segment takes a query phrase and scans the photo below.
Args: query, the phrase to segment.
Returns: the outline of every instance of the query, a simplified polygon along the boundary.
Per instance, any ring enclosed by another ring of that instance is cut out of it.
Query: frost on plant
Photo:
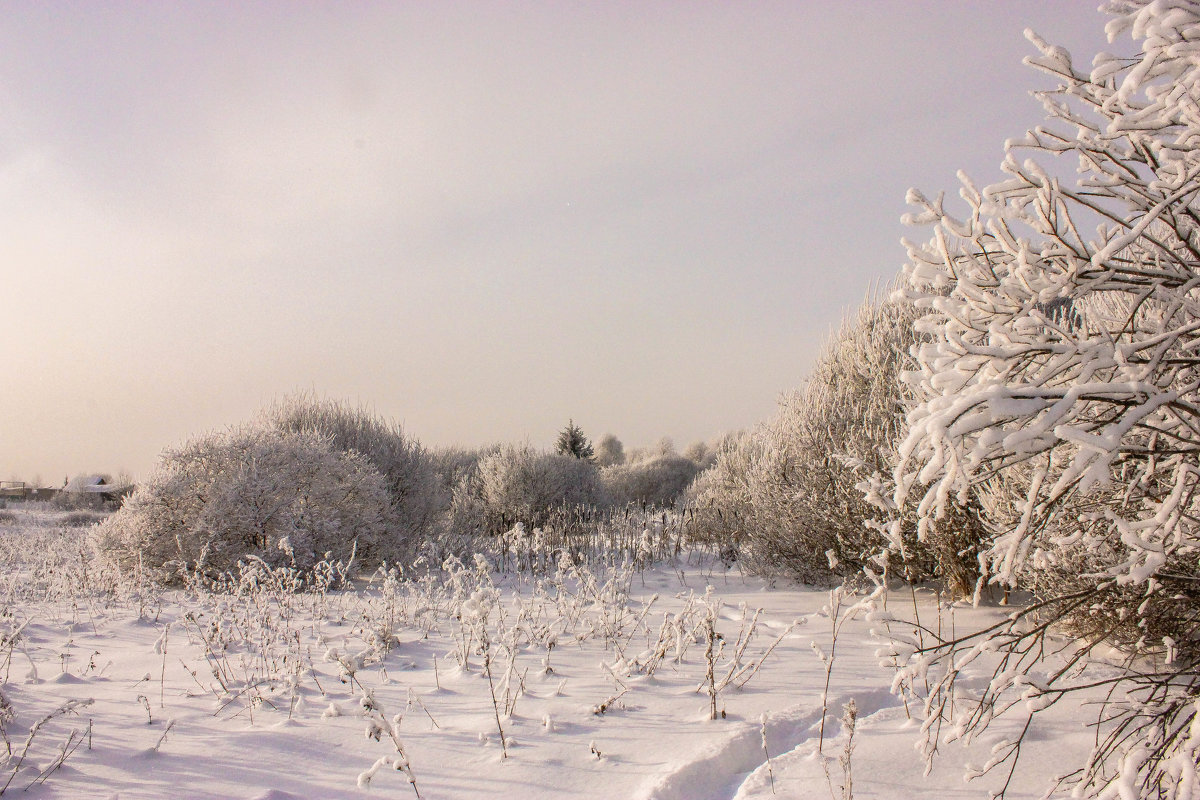
[[[343,559],[360,550],[378,556],[389,549],[390,498],[383,478],[356,452],[335,452],[322,437],[312,433],[286,433],[251,427],[206,435],[164,453],[159,468],[97,532],[100,549],[115,554],[122,563],[149,568],[161,580],[177,580],[192,573],[212,577],[235,570],[240,559],[253,558],[271,566],[291,566],[303,571],[311,570],[331,553]]]
[[[911,191],[909,223],[933,227],[928,243],[909,244],[906,297],[926,314],[919,322],[918,368],[906,377],[917,398],[894,472],[894,508],[916,501],[923,536],[956,500],[978,491],[991,530],[978,558],[984,582],[1033,591],[1034,602],[1002,624],[949,641],[936,636],[900,646],[910,678],[929,676],[926,754],[932,757],[943,724],[953,737],[972,735],[1003,711],[1035,713],[1074,690],[1073,668],[1037,676],[1044,648],[1051,647],[1050,624],[1058,624],[1081,639],[1068,667],[1084,664],[1102,641],[1118,643],[1128,656],[1113,684],[1118,701],[1106,706],[1094,758],[1066,780],[1081,792],[1124,797],[1128,786],[1140,796],[1183,797],[1197,774],[1190,730],[1196,718],[1200,533],[1196,491],[1200,481],[1200,86],[1200,4],[1119,0],[1108,3],[1110,40],[1129,33],[1142,49],[1132,60],[1101,54],[1090,71],[1079,69],[1064,50],[1027,33],[1039,53],[1027,62],[1056,81],[1057,87],[1039,93],[1049,122],[1008,144],[1004,181],[980,190],[962,176],[965,218],[953,217],[942,200]],[[965,663],[991,648],[1003,656],[992,683],[969,711],[950,719],[955,677]],[[1014,767],[1023,740],[1018,735],[986,768]],[[897,550],[903,547],[898,520],[884,530]]]
[[[815,584],[853,575],[872,565],[881,538],[874,529],[881,512],[855,487],[872,472],[893,470],[898,460],[897,446],[904,434],[905,411],[912,394],[897,379],[901,371],[916,366],[908,352],[917,339],[912,326],[918,312],[908,303],[871,298],[847,318],[826,344],[803,388],[786,397],[774,419],[720,447],[714,466],[702,473],[689,491],[689,533],[696,539],[719,542],[736,550],[740,561],[754,571],[769,574],[784,573]],[[975,545],[979,535],[972,495],[954,504],[946,521],[921,543],[916,540],[915,508],[904,505],[896,528],[903,543],[902,576],[914,581],[937,577],[959,594],[969,591],[975,581]]]

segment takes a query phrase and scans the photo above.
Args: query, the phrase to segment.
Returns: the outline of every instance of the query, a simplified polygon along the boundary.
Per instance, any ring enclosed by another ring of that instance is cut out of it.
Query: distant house
[[[108,480],[105,476],[97,475],[82,476],[74,481],[68,483],[66,490],[85,493],[100,493],[106,490],[109,485]]]
[[[97,475],[79,477],[70,481],[61,491],[65,494],[70,495],[73,501],[72,505],[94,505],[98,506],[108,503],[119,503],[135,488],[131,485],[118,486],[110,483],[105,476]]]
[[[7,501],[20,501],[24,500],[35,501],[50,501],[61,491],[55,488],[40,488],[33,485],[18,481],[0,481],[0,500]]]
[[[0,500],[24,500],[28,498],[33,490],[28,484],[18,481],[0,481]]]

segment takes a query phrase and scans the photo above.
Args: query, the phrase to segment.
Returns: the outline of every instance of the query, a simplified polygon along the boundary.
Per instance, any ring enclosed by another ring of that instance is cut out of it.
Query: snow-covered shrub
[[[596,441],[594,461],[599,467],[606,467],[624,463],[626,458],[622,442],[614,434],[604,434]]]
[[[682,455],[695,463],[700,470],[706,469],[714,464],[719,450],[719,444],[715,444],[710,442],[698,441],[689,445],[684,451]]]
[[[778,417],[757,427],[720,452],[714,465],[698,477],[688,491],[687,527],[690,539],[712,545],[737,556],[747,569],[764,574],[788,573],[804,582],[821,583],[831,578],[834,563],[825,554],[832,551],[836,540],[824,519],[817,525],[806,524],[797,495],[799,488],[798,461],[809,454],[792,450],[781,434]]]
[[[485,509],[480,493],[479,465],[484,458],[500,450],[499,444],[471,450],[455,447],[433,449],[430,453],[445,501],[445,507],[438,535],[422,542],[420,551],[427,563],[440,564],[450,555],[462,556],[473,552],[477,544],[476,538],[485,532]]]
[[[1128,657],[1112,683],[1115,700],[1105,708],[1094,758],[1070,779],[1084,796],[1191,797],[1197,780],[1200,642],[1200,357],[1200,89],[1200,4],[1191,1],[1118,0],[1108,3],[1110,40],[1127,31],[1142,48],[1134,58],[1098,55],[1091,70],[1078,70],[1067,53],[1028,33],[1040,54],[1028,62],[1057,81],[1057,88],[1040,93],[1050,124],[1009,142],[1004,181],[981,190],[962,178],[967,215],[962,220],[914,190],[910,222],[934,227],[928,244],[909,244],[909,299],[927,315],[919,324],[928,335],[910,384],[918,399],[894,474],[894,504],[918,503],[924,533],[956,497],[977,491],[988,505],[990,529],[981,560],[994,584],[1033,589],[1035,602],[1017,625],[976,632],[912,653],[909,669],[921,675],[931,715],[952,717],[953,684],[963,649],[985,647],[1006,653],[1005,667],[971,713],[957,712],[958,733],[974,735],[1023,691],[1039,709],[1072,692],[1072,672],[1029,683],[1023,676],[1038,669],[1047,630],[1054,622],[1081,635],[1079,660],[1117,643]],[[1030,156],[1066,157],[1062,166]],[[889,531],[898,546],[899,523]]]
[[[687,536],[691,541],[711,546],[727,547],[734,551],[740,548],[751,528],[754,510],[750,493],[751,476],[763,454],[765,442],[758,429],[751,431],[742,431],[725,439],[716,450],[714,463],[696,477],[685,493],[684,499]]]
[[[505,446],[483,458],[479,463],[477,481],[472,492],[480,504],[482,521],[485,532],[494,534],[509,530],[516,522],[521,522],[531,529],[545,525],[554,509],[565,507],[592,507],[606,505],[607,499],[596,466],[587,460],[559,454],[540,452],[526,446]]]
[[[634,463],[666,456],[675,456],[676,452],[673,440],[668,436],[664,436],[652,445],[646,447],[634,448],[625,453],[624,463]]]
[[[898,375],[909,359],[909,349],[916,337],[912,330],[913,315],[904,304],[868,301],[844,321],[819,356],[804,387],[785,399],[772,432],[785,461],[780,479],[791,489],[792,512],[800,530],[778,543],[765,536],[759,545],[768,559],[779,550],[792,558],[805,557],[858,571],[873,551],[874,534],[866,524],[878,514],[854,488],[862,472],[892,465],[896,442],[902,431],[905,398]],[[809,552],[797,553],[790,537],[813,542]]]
[[[762,572],[789,572],[805,581],[823,581],[834,575],[851,575],[871,564],[881,539],[871,526],[881,515],[855,486],[874,471],[890,470],[897,460],[896,446],[903,434],[907,396],[898,374],[912,364],[908,349],[917,340],[911,324],[917,313],[906,303],[869,301],[846,320],[824,348],[803,388],[786,396],[776,417],[718,452],[714,466],[699,479],[689,498],[697,539],[726,535],[748,567]],[[900,570],[911,580],[938,575],[959,595],[972,589],[974,581],[971,539],[976,526],[971,515],[960,509],[952,524],[941,525],[926,543],[916,543],[912,515],[904,519],[906,547]]]
[[[449,495],[438,478],[433,458],[416,440],[406,435],[399,426],[385,421],[364,408],[354,408],[339,402],[302,396],[284,400],[266,413],[268,424],[283,432],[317,434],[337,452],[358,452],[385,480],[392,500],[391,523],[394,527],[393,534],[404,539],[410,551],[415,550],[421,539],[434,533],[441,514],[449,503]]]
[[[118,510],[97,528],[97,545],[129,565],[140,565],[167,582],[192,573],[211,576],[234,569],[238,561],[255,557],[270,566],[291,566],[305,571],[331,554],[334,559],[348,560],[354,551],[367,564],[394,557],[399,546],[389,535],[388,524],[393,505],[384,478],[357,452],[335,450],[319,435],[250,427],[202,436],[164,453],[157,469]]]
[[[635,463],[615,465],[603,468],[600,472],[600,479],[613,503],[620,505],[630,504],[649,505],[668,508],[674,506],[677,500],[699,472],[699,468],[693,460],[677,455],[666,455]]]
[[[498,445],[486,448],[472,449],[456,447],[445,447],[433,449],[429,452],[435,474],[440,482],[446,497],[450,496],[455,487],[471,480],[478,474],[479,462],[487,455],[498,450]]]

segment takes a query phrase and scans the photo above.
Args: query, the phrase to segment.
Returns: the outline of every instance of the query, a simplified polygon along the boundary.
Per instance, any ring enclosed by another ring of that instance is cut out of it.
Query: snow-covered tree
[[[1064,50],[1028,33],[1039,54],[1027,61],[1058,84],[1040,95],[1050,122],[1007,144],[1006,180],[981,190],[962,177],[966,216],[953,217],[942,201],[912,191],[910,222],[934,228],[927,244],[909,244],[908,296],[926,315],[918,325],[930,338],[918,348],[919,369],[909,377],[918,400],[894,476],[896,505],[917,501],[924,535],[955,499],[978,491],[989,509],[990,534],[979,561],[992,583],[1034,590],[1034,603],[997,628],[900,650],[912,674],[930,680],[926,749],[931,756],[942,724],[949,719],[962,652],[980,646],[1004,652],[1003,667],[969,711],[957,711],[956,735],[975,733],[1023,693],[1039,709],[1067,696],[1076,685],[1071,670],[1033,679],[1052,623],[1082,636],[1076,661],[1115,642],[1127,653],[1103,718],[1094,759],[1068,780],[1083,796],[1192,798],[1200,749],[1200,623],[1200,216],[1200,4],[1186,0],[1118,0],[1108,3],[1110,41],[1127,32],[1142,47],[1134,58],[1097,55],[1091,70],[1079,69]],[[1020,737],[999,748],[991,767],[1016,761]],[[887,531],[899,550],[901,533],[898,519]]]
[[[568,424],[559,434],[556,445],[556,452],[561,455],[565,455],[584,460],[592,460],[595,454],[593,446],[580,427],[574,424],[573,420],[569,420]]]

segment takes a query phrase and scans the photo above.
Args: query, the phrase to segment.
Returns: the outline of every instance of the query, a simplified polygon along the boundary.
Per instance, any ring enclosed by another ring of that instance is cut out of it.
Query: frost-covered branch
[[[903,377],[914,398],[888,497],[882,483],[868,487],[878,506],[895,510],[915,503],[921,540],[967,496],[980,497],[988,532],[978,554],[983,582],[1031,591],[1037,602],[997,626],[917,648],[899,641],[899,686],[925,686],[927,756],[932,757],[941,726],[954,718],[951,738],[971,738],[1013,707],[1035,714],[1068,693],[1096,686],[1071,682],[1072,671],[1101,645],[1116,645],[1127,655],[1101,719],[1095,758],[1072,779],[1077,793],[1119,797],[1136,785],[1138,796],[1179,797],[1196,777],[1196,748],[1178,725],[1197,697],[1195,665],[1200,662],[1200,495],[1200,53],[1200,5],[1190,0],[1116,0],[1107,4],[1110,39],[1127,32],[1142,48],[1135,58],[1098,55],[1090,72],[1076,69],[1068,53],[1027,32],[1038,53],[1026,62],[1055,80],[1058,87],[1039,93],[1049,122],[1008,143],[1002,182],[980,189],[961,176],[966,216],[951,216],[943,201],[912,191],[907,222],[933,229],[927,243],[909,243],[904,299],[921,311],[915,368]],[[987,691],[954,713],[956,676],[984,651],[999,663]],[[1051,630],[1075,633],[1081,645],[1064,667],[1045,677]],[[979,771],[986,772],[1019,758],[1022,732]],[[1166,653],[1172,663],[1168,671],[1153,667]],[[1059,163],[1063,155],[1074,160],[1074,176]]]

